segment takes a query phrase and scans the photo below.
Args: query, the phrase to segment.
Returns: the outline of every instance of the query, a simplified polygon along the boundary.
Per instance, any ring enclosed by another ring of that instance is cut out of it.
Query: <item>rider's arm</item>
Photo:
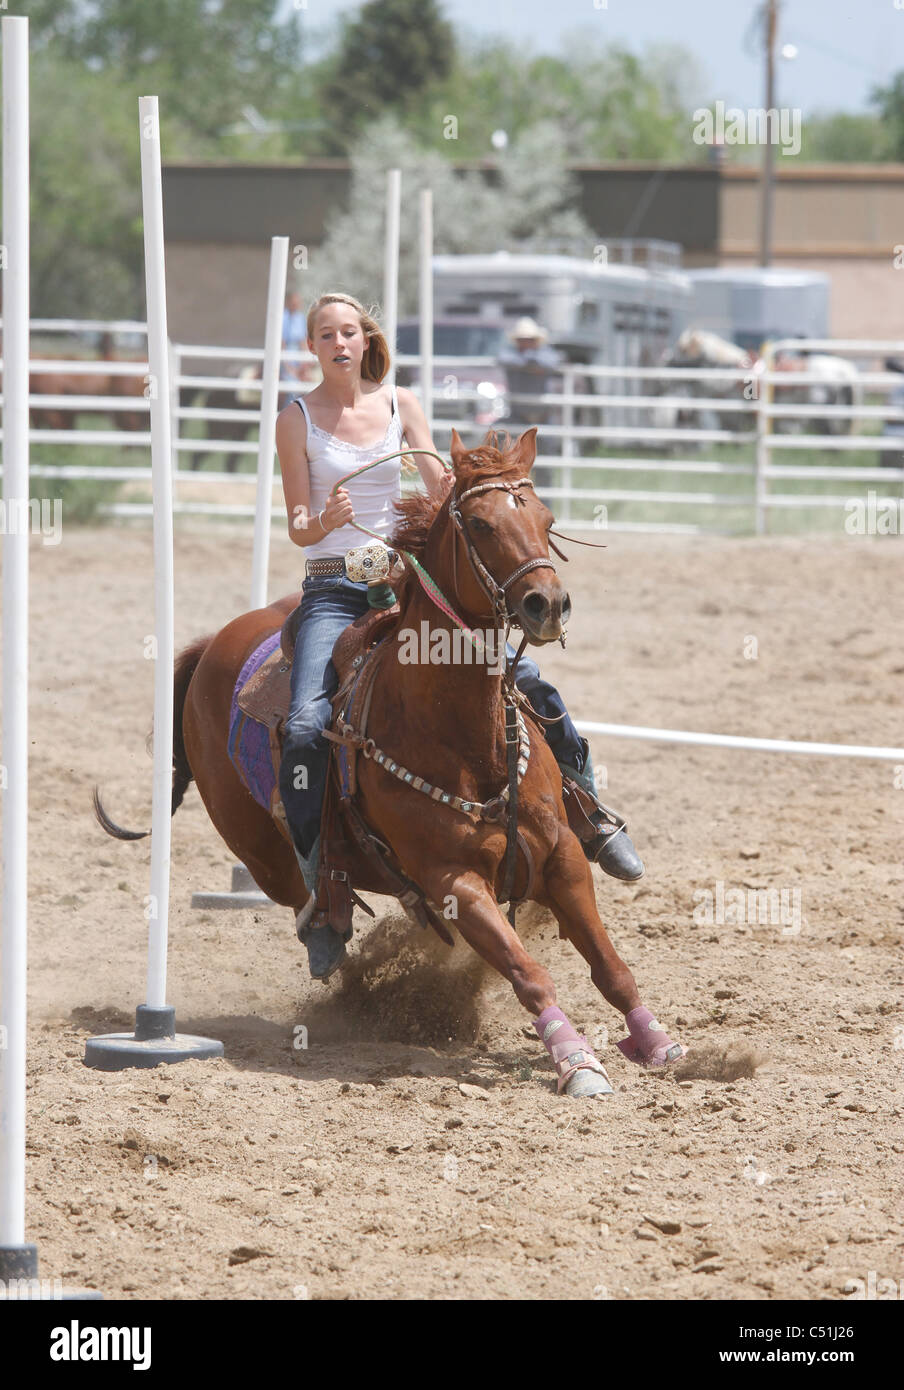
[[[397,388],[397,396],[405,441],[411,450],[424,449],[439,452],[432,440],[425,415],[418,400],[408,388]],[[440,499],[445,496],[447,471],[438,460],[427,454],[414,452],[413,457],[429,494]]]
[[[328,499],[319,516],[310,516],[310,477],[306,451],[307,425],[303,412],[294,403],[290,403],[277,415],[276,444],[280,463],[290,539],[301,547],[313,544],[354,516],[344,487]]]

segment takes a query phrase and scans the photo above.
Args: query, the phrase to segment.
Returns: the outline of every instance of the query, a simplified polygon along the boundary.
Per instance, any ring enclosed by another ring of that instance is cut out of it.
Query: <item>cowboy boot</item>
[[[607,874],[622,881],[631,882],[640,879],[646,870],[626,831],[622,817],[599,801],[597,797],[588,741],[581,739],[584,756],[583,772],[570,765],[560,762],[569,824],[580,840],[586,857],[592,862],[597,862]]]
[[[316,910],[320,854],[320,837],[318,833],[309,855],[304,857],[295,845],[296,856],[309,896],[307,901],[296,917],[296,934],[307,949],[311,978],[325,981],[341,966],[346,958],[346,943],[352,934],[350,928],[344,936],[332,929],[326,912]]]

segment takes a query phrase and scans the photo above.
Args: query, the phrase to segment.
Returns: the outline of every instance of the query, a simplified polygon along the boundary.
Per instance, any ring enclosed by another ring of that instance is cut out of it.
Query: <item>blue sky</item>
[[[680,42],[693,51],[702,70],[701,90],[692,94],[700,105],[714,99],[745,107],[762,105],[761,59],[744,41],[759,0],[605,0],[539,0],[444,0],[443,10],[458,31],[505,36],[523,49],[527,43],[536,51],[557,52],[563,35],[580,28],[638,51],[655,42]],[[865,110],[870,89],[904,67],[904,0],[863,0],[783,0],[780,41],[797,45],[798,57],[779,63],[779,104],[801,108],[805,116],[819,110]],[[361,0],[308,0],[298,7],[309,33],[324,32],[338,13],[358,10]]]

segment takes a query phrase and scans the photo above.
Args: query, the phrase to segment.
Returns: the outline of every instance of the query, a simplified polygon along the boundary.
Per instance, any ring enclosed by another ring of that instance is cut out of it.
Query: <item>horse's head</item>
[[[464,612],[484,621],[502,621],[507,615],[520,625],[531,644],[540,645],[559,639],[571,613],[570,599],[549,558],[548,533],[555,516],[536,495],[529,474],[536,457],[536,427],[530,428],[513,444],[507,435],[501,449],[495,432],[490,432],[480,447],[468,451],[453,428],[450,449],[454,470],[452,487],[447,503],[454,530],[447,543],[452,555],[445,569],[451,577],[452,599]]]

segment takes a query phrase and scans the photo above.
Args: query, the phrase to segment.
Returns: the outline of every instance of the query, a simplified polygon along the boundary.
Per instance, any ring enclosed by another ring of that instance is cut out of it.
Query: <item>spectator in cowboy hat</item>
[[[543,404],[534,404],[534,397],[561,391],[561,379],[556,369],[564,356],[555,349],[546,345],[549,334],[532,318],[522,316],[506,334],[512,346],[502,351],[498,359],[505,372],[509,399],[507,419],[516,422],[522,427],[560,423],[560,412]],[[536,487],[546,487],[551,480],[553,470],[536,466],[533,474]],[[510,400],[513,395],[524,399]]]
[[[511,346],[500,354],[499,363],[505,369],[508,395],[534,397],[549,393],[557,388],[559,379],[555,369],[562,360],[562,353],[547,345],[548,333],[531,317],[521,317],[507,333]],[[525,425],[549,423],[551,416],[550,407],[536,404],[529,400],[516,400],[509,405],[509,416],[520,424]]]

